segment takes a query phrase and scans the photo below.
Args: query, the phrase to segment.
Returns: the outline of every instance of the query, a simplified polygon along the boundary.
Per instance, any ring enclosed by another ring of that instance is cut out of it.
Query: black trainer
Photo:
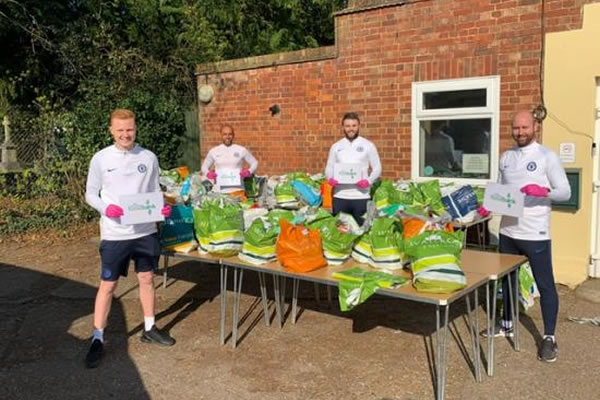
[[[556,342],[550,337],[546,337],[542,342],[539,351],[538,356],[538,360],[546,362],[553,362],[556,360],[558,351]]]
[[[512,327],[508,328],[504,328],[500,322],[499,321],[492,327],[492,331],[491,336],[494,337],[513,337],[514,335],[514,328]],[[487,330],[483,330],[482,332],[481,330],[481,336],[486,337],[488,337],[488,333]]]
[[[92,369],[90,368],[95,368],[99,366],[102,355],[103,349],[103,342],[98,339],[94,339],[86,356],[86,367]]]
[[[141,337],[141,341],[145,343],[151,343],[158,344],[164,346],[171,346],[175,344],[175,340],[166,333],[160,330],[154,325],[149,331],[144,330],[144,331]]]

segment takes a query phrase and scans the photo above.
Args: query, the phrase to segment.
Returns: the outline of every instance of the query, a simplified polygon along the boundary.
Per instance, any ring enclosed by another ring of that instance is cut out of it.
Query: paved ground
[[[218,344],[219,299],[218,294],[219,274],[217,268],[183,261],[171,269],[168,289],[158,289],[159,325],[167,328],[178,341],[173,348],[164,348],[142,344],[139,339],[142,320],[135,280],[132,276],[120,283],[106,334],[106,353],[100,368],[87,371],[82,364],[88,346],[99,261],[96,247],[84,233],[76,239],[49,242],[42,238],[32,242],[0,242],[0,372],[0,399],[274,399],[346,399],[399,400],[434,399],[434,391],[430,360],[431,334],[434,329],[433,308],[377,296],[351,313],[341,313],[337,307],[330,309],[315,302],[311,284],[301,285],[300,304],[303,310],[296,325],[287,320],[283,328],[265,326],[261,306],[255,297],[258,293],[257,277],[251,273],[246,273],[241,308],[241,340],[236,350],[232,349],[230,340],[224,347]],[[600,392],[600,327],[570,323],[567,316],[595,317],[600,315],[600,306],[568,289],[559,287],[561,306],[558,325],[559,359],[554,365],[537,362],[535,341],[539,338],[541,316],[537,305],[524,317],[520,352],[514,352],[507,340],[497,340],[497,359],[494,378],[485,376],[482,383],[476,383],[464,354],[470,355],[470,341],[460,305],[454,308],[446,391],[446,399],[599,399]]]

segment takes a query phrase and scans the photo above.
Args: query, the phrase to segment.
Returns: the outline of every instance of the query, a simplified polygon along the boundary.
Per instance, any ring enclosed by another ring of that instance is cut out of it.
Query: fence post
[[[17,153],[16,146],[12,143],[10,135],[10,122],[8,116],[4,116],[3,123],[5,138],[3,145],[1,147],[1,152],[2,160],[0,163],[0,172],[19,172],[23,170],[20,164],[17,159]]]

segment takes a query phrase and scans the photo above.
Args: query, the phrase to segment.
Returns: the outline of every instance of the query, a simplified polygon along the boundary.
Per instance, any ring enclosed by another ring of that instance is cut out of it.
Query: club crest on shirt
[[[239,158],[240,156],[239,152],[234,152],[233,155],[234,157]]]
[[[147,170],[147,168],[145,164],[139,164],[137,167],[138,172],[143,173],[145,173]]]
[[[535,171],[537,168],[537,164],[533,161],[532,161],[527,164],[527,170],[531,172]]]
[[[363,152],[364,150],[365,149],[361,146],[358,146],[356,149],[357,152]]]

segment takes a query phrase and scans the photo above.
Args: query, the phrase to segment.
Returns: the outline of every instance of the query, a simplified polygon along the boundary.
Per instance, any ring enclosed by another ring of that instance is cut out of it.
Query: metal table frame
[[[488,376],[493,376],[494,372],[495,349],[493,331],[496,318],[496,307],[498,286],[498,282],[503,278],[516,273],[516,286],[514,289],[510,278],[508,281],[509,296],[511,297],[511,313],[514,329],[514,351],[520,351],[519,309],[519,287],[518,270],[527,260],[524,256],[504,254],[501,255],[504,257],[509,257],[513,259],[510,268],[498,268],[489,265],[477,268],[472,267],[470,263],[463,263],[463,270],[467,272],[482,272],[488,275],[488,282],[486,285],[486,295],[487,339],[488,355],[487,372]],[[464,254],[470,255],[485,254],[487,255],[492,254],[500,255],[502,253],[493,253],[470,250]],[[492,293],[490,297],[490,285],[492,288]],[[463,260],[467,257],[463,256]],[[492,299],[490,305],[490,298]]]
[[[470,277],[475,278],[477,282],[471,283],[466,289],[450,294],[433,297],[426,294],[414,293],[403,293],[397,289],[381,289],[376,292],[385,296],[431,304],[436,306],[436,354],[434,358],[436,375],[436,399],[443,399],[445,386],[447,366],[447,342],[450,305],[456,301],[465,298],[467,306],[467,317],[472,344],[474,370],[476,382],[481,382],[480,359],[479,318],[472,318],[473,310],[479,309],[478,289],[487,284],[488,280],[487,276],[471,273]],[[252,265],[236,259],[224,259],[221,264],[233,268],[245,268],[263,273],[267,271],[273,274],[276,305],[281,322],[281,313],[285,289],[282,290],[281,285],[285,278],[292,278],[293,285],[292,306],[292,323],[295,323],[296,308],[298,293],[298,285],[300,280],[327,285],[328,289],[332,286],[338,286],[338,281],[332,278],[323,278],[310,273],[297,273],[283,269],[277,263],[277,269],[273,269],[274,263],[267,264],[270,268],[265,265]],[[474,309],[471,308],[470,297],[474,293]],[[329,267],[340,271],[348,266],[343,265],[338,267]],[[233,325],[236,332],[237,320],[234,315]],[[234,296],[239,300],[241,288]],[[359,264],[352,261],[352,265]]]
[[[379,289],[377,294],[435,305],[436,333],[436,354],[434,358],[436,377],[436,399],[444,399],[447,367],[447,350],[449,313],[451,304],[465,297],[467,308],[467,320],[471,337],[474,359],[475,379],[481,383],[480,358],[479,319],[476,312],[473,320],[473,312],[479,308],[478,290],[485,285],[486,291],[488,346],[489,361],[487,374],[492,376],[494,351],[492,332],[495,316],[495,304],[498,280],[517,269],[525,261],[521,261],[510,268],[498,274],[484,275],[465,269],[468,277],[476,279],[467,288],[448,295],[431,296],[414,291],[410,292],[402,291],[402,287],[398,289]],[[192,255],[177,253],[164,253],[163,287],[166,287],[168,260],[171,256],[213,264],[220,265],[220,290],[221,298],[219,343],[223,345],[225,341],[225,312],[227,304],[227,280],[228,268],[233,268],[234,276],[232,335],[232,345],[234,349],[237,345],[237,338],[239,318],[239,308],[244,270],[252,270],[258,272],[264,314],[266,325],[270,325],[270,313],[268,309],[266,282],[266,273],[270,273],[273,277],[275,305],[279,327],[282,328],[283,306],[285,302],[285,278],[292,278],[292,324],[296,322],[298,290],[300,280],[311,282],[315,284],[325,284],[328,290],[328,297],[331,303],[331,286],[337,286],[338,281],[328,276],[312,273],[296,273],[285,269],[276,262],[260,265],[254,265],[240,260],[236,257],[218,258],[211,256]],[[518,321],[518,307],[514,307],[518,302],[518,291],[514,291],[516,301],[511,302],[513,306],[511,310],[515,324],[515,349],[519,350]],[[494,308],[489,305],[490,298],[489,294],[490,282],[494,288]],[[328,270],[343,270],[345,265],[335,267],[329,267]],[[474,307],[471,309],[470,294],[474,295]],[[359,264],[351,260],[352,265]],[[509,287],[512,296],[513,290]]]

